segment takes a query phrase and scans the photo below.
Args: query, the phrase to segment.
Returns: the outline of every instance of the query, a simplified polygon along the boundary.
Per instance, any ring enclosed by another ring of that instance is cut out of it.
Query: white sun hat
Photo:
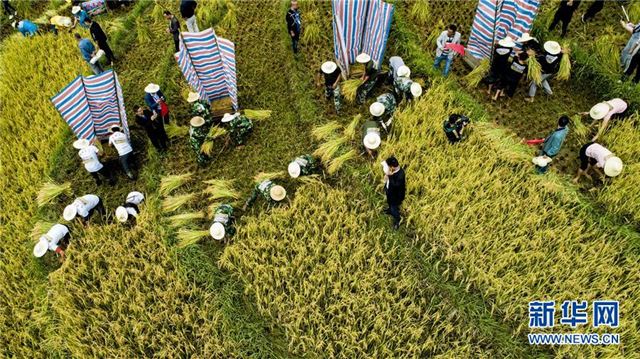
[[[160,90],[160,86],[156,84],[152,83],[150,83],[145,87],[144,91],[147,93],[155,93],[159,91]]]
[[[18,23],[17,21],[13,21],[11,24],[12,27],[15,28],[16,28]]]
[[[39,258],[45,255],[48,249],[48,241],[46,237],[45,236],[41,236],[37,244],[34,246],[33,253],[34,256]]]
[[[225,228],[223,224],[219,222],[215,222],[211,225],[210,230],[210,235],[216,240],[221,240],[225,237],[226,232]]]
[[[362,53],[356,56],[356,62],[363,64],[364,64],[368,63],[371,59],[370,55],[366,53]]]
[[[200,98],[199,94],[195,92],[189,92],[187,99],[187,102],[192,103],[198,101]]]
[[[75,205],[73,204],[66,206],[63,212],[63,217],[66,221],[70,221],[74,219],[76,217],[77,213],[77,209]]]
[[[529,33],[523,33],[521,37],[517,39],[517,42],[521,43],[526,42],[532,40],[536,40],[536,38],[532,37],[531,37]]]
[[[423,92],[422,87],[419,83],[413,82],[410,87],[410,91],[413,97],[416,98],[420,96],[421,96],[422,92]]]
[[[589,114],[592,119],[597,120],[603,119],[609,112],[611,108],[609,104],[605,102],[602,102],[595,105],[590,109]]]
[[[562,49],[559,43],[555,41],[546,41],[543,46],[544,50],[550,54],[555,55],[559,54],[562,50]]]
[[[379,134],[375,132],[370,132],[364,137],[363,142],[364,146],[368,149],[373,150],[377,149],[380,145],[381,143],[381,139]]]
[[[371,114],[372,115],[377,117],[383,115],[384,111],[385,111],[385,107],[382,103],[378,102],[375,102],[371,104],[369,109]]]
[[[532,159],[532,162],[536,165],[540,167],[546,167],[551,161],[552,163],[552,158],[551,158],[547,156],[537,156]]]
[[[621,159],[618,157],[609,157],[605,162],[604,169],[605,174],[610,177],[615,177],[619,175],[622,171],[623,167],[623,163]]]
[[[74,148],[79,150],[89,146],[90,144],[90,142],[86,139],[79,139],[75,141],[74,141],[72,145]]]
[[[226,123],[231,121],[236,118],[239,114],[237,113],[233,114],[227,113],[225,113],[222,118],[221,121],[222,123]]]
[[[193,127],[200,127],[204,125],[205,123],[205,119],[199,116],[195,116],[197,117],[193,117],[190,121],[190,125]]]
[[[327,61],[322,64],[321,67],[322,72],[326,74],[332,74],[337,68],[337,64],[332,61]]]
[[[73,6],[71,11],[74,15],[81,11],[81,7],[79,6]]]
[[[278,202],[283,200],[286,196],[286,192],[285,188],[279,185],[276,185],[270,188],[270,196],[273,200]]]
[[[128,213],[126,208],[122,206],[120,206],[116,208],[115,215],[118,221],[122,223],[124,223],[127,221],[128,217]]]
[[[301,168],[299,164],[295,161],[292,161],[288,166],[288,171],[289,175],[293,178],[295,178],[299,177],[301,172]]]
[[[516,44],[515,43],[511,37],[508,36],[498,41],[498,44],[501,46],[509,48],[515,47]]]
[[[405,77],[409,78],[411,73],[411,72],[408,66],[403,65],[399,67],[397,71],[397,76],[400,77]]]
[[[140,192],[136,191],[132,191],[127,195],[126,200],[127,203],[140,204],[144,199],[144,195]]]

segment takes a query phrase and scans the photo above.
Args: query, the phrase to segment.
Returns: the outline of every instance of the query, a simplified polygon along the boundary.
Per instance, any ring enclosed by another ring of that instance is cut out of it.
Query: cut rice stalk
[[[191,179],[192,173],[185,173],[187,174],[173,175],[166,176],[162,178],[159,191],[161,195],[166,196],[179,187],[183,185]]]
[[[244,115],[248,118],[254,121],[258,121],[270,118],[273,111],[269,110],[257,110],[245,109],[244,111]]]
[[[171,227],[182,227],[191,223],[196,220],[202,219],[205,217],[204,212],[201,211],[197,212],[191,212],[174,215],[168,218],[171,223]]]
[[[477,67],[464,77],[464,79],[467,85],[467,88],[471,89],[477,87],[478,85],[486,75],[490,68],[490,63],[488,59],[483,59],[478,65]]]
[[[71,186],[70,182],[66,182],[60,185],[53,182],[46,182],[42,187],[39,192],[37,198],[37,203],[39,208],[51,202],[55,199],[62,194],[71,195]]]
[[[288,174],[284,171],[280,171],[276,172],[272,172],[268,173],[262,172],[258,174],[254,177],[254,183],[258,183],[262,182],[266,180],[271,180],[284,178]]]
[[[570,52],[568,43],[564,43],[562,47],[563,48],[563,52],[559,67],[559,70],[557,74],[557,79],[561,81],[567,81],[570,77],[571,69]]]
[[[327,166],[332,158],[333,159],[339,151],[340,149],[348,140],[344,137],[339,137],[328,141],[319,146],[313,154],[315,156],[321,158],[322,162]]]
[[[184,248],[191,245],[195,244],[203,238],[207,237],[209,234],[209,230],[191,230],[181,229],[177,235],[178,240],[177,247],[180,248]]]
[[[356,99],[358,87],[362,84],[362,79],[353,79],[342,82],[341,87],[342,93],[345,99],[350,103],[354,103]]]
[[[175,211],[194,199],[196,195],[195,193],[188,193],[188,194],[172,196],[165,199],[162,204],[162,210],[165,212],[171,212]]]
[[[327,167],[327,172],[331,175],[335,174],[336,172],[342,168],[345,163],[355,158],[356,158],[357,154],[355,150],[353,149],[333,159]]]
[[[317,127],[312,130],[312,134],[315,139],[319,141],[324,140],[336,134],[337,130],[342,126],[336,121],[332,121]]]
[[[362,118],[362,114],[359,114],[355,116],[354,117],[350,123],[345,127],[343,132],[345,137],[349,140],[352,141],[356,139],[361,122]]]
[[[542,72],[541,65],[538,61],[535,56],[530,56],[528,60],[528,71],[527,76],[530,81],[535,81],[536,85],[540,85],[542,80]]]

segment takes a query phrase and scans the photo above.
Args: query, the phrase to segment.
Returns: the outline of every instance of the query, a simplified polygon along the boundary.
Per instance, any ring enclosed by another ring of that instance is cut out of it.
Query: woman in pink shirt
[[[581,113],[586,116],[588,113],[593,120],[603,120],[597,133],[592,139],[592,142],[596,141],[603,132],[605,131],[612,116],[617,115],[624,113],[627,108],[627,103],[623,100],[619,98],[615,98],[610,100],[599,103],[593,106],[589,112]]]

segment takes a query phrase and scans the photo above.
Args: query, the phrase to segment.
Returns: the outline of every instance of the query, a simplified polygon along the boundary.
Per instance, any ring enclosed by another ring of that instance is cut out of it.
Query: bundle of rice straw
[[[196,244],[199,240],[208,236],[210,231],[206,230],[191,230],[181,229],[177,235],[178,240],[177,247],[180,248],[184,248],[191,245]]]
[[[245,109],[244,111],[244,115],[248,118],[254,121],[258,121],[270,118],[273,111],[269,110],[257,110]]]
[[[317,141],[324,140],[335,135],[337,130],[340,128],[340,124],[336,121],[332,121],[323,125],[316,127],[312,130],[312,135]]]
[[[165,126],[165,130],[169,138],[173,138],[188,135],[189,129],[189,127],[185,126],[180,126],[175,123],[175,121],[173,121],[166,125]]]
[[[71,185],[69,181],[59,185],[53,182],[46,182],[42,187],[38,193],[37,197],[37,201],[38,207],[41,207],[48,203],[52,201],[62,194],[71,194]]]
[[[162,178],[159,191],[161,195],[165,196],[184,184],[192,177],[192,173],[184,173],[186,174],[174,175],[169,175]]]
[[[207,136],[206,141],[202,144],[201,149],[201,153],[202,153],[208,156],[211,156],[214,146],[214,139],[223,136],[228,132],[226,130],[220,127],[216,126],[212,126]]]
[[[347,139],[351,141],[355,140],[358,133],[358,130],[361,122],[362,116],[363,115],[359,114],[355,116],[354,116],[353,120],[344,128],[344,135]]]
[[[172,212],[178,209],[194,199],[196,195],[195,193],[188,193],[188,194],[172,196],[173,197],[168,197],[164,200],[162,204],[162,208],[163,212]]]
[[[314,156],[321,158],[322,162],[326,165],[328,165],[330,160],[334,158],[341,148],[348,140],[344,137],[337,137],[339,138],[332,139],[324,143],[317,148],[313,153]]]
[[[483,59],[475,69],[474,69],[468,74],[464,78],[467,85],[467,88],[471,89],[477,87],[478,85],[486,75],[490,68],[490,64],[489,59]]]
[[[186,225],[190,224],[195,220],[202,219],[206,216],[204,214],[201,210],[200,212],[191,212],[174,215],[168,218],[171,223],[171,227],[182,227]]]
[[[572,127],[571,130],[576,137],[580,142],[584,142],[587,138],[590,132],[589,126],[586,126],[582,120],[582,116],[578,114],[571,117],[571,123]]]
[[[208,180],[203,182],[209,186],[203,191],[208,194],[211,200],[215,200],[224,198],[239,199],[240,195],[233,187],[233,180]]]
[[[344,81],[341,85],[341,88],[342,94],[346,100],[350,103],[354,103],[356,99],[357,91],[357,90],[362,83],[363,82],[359,79],[350,79],[352,80],[348,80]]]
[[[536,85],[540,85],[542,80],[541,78],[542,76],[542,72],[541,65],[538,61],[535,56],[530,56],[528,60],[528,71],[527,76],[530,81],[535,81]]]
[[[356,158],[357,154],[355,150],[351,148],[351,150],[337,157],[332,160],[331,161],[327,167],[327,172],[331,175],[335,174],[345,163],[355,158]]]
[[[570,52],[569,43],[564,43],[562,47],[563,52],[559,67],[559,70],[557,74],[557,79],[561,81],[567,81],[570,77],[571,69]]]

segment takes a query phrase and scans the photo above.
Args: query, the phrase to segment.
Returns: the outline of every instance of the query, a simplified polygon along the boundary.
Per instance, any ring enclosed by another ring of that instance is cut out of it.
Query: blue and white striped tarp
[[[334,52],[337,61],[344,73],[348,75],[349,65],[355,62],[356,56],[362,52],[367,52],[380,68],[383,59],[393,14],[394,5],[385,3],[381,0],[332,0],[333,18]]]
[[[175,54],[177,62],[187,81],[202,98],[212,101],[227,97],[231,98],[234,109],[238,109],[235,57],[234,44],[229,40],[217,37],[213,29],[209,29],[196,33],[181,32],[180,51]]]
[[[496,15],[496,11],[500,6],[503,0],[479,0],[466,51],[476,58],[486,58],[491,56],[494,27],[496,23],[497,14],[499,17],[499,10]]]
[[[52,97],[51,101],[77,137],[92,140],[96,137],[100,139],[108,137],[110,127],[116,125],[121,126],[127,135],[129,135],[128,127],[121,89],[116,74],[112,69],[101,74],[87,77],[79,76],[56,95]]]
[[[520,38],[522,34],[526,32],[530,32],[538,10],[541,0],[504,0],[498,21],[497,27],[496,38],[501,39],[508,35],[509,36],[514,39]]]

